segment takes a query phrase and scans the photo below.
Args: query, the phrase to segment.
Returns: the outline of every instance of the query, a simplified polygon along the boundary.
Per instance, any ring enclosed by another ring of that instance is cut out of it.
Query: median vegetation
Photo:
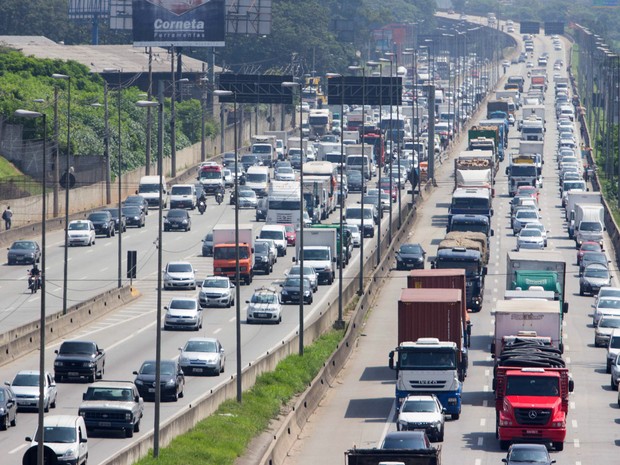
[[[160,450],[159,458],[155,459],[150,451],[149,456],[137,462],[138,465],[182,465],[198,463],[213,465],[232,465],[236,459],[244,454],[252,439],[265,430],[271,421],[281,413],[283,407],[295,396],[303,392],[321,369],[343,338],[344,332],[333,330],[323,335],[311,345],[305,348],[304,356],[292,355],[281,361],[273,372],[263,374],[257,380],[253,388],[243,393],[242,403],[231,400],[224,402],[214,414],[203,420],[187,433],[177,437],[166,447]]]

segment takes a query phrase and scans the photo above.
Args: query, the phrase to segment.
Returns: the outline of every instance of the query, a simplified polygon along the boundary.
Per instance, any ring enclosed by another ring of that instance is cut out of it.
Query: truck
[[[355,144],[358,144],[360,141],[360,135],[358,130],[347,130],[343,131],[342,136],[343,140],[351,140],[355,141]]]
[[[326,161],[326,154],[336,153],[340,154],[341,150],[341,144],[338,142],[319,142],[317,145],[317,161]]]
[[[496,91],[495,96],[497,100],[504,99],[512,99],[515,104],[516,104],[518,108],[520,105],[521,93],[516,89],[512,89],[508,90],[500,90]]]
[[[512,344],[504,347],[494,370],[493,386],[495,391],[496,433],[501,449],[506,450],[512,442],[535,442],[549,444],[557,451],[563,451],[569,405],[569,395],[574,389],[574,383],[557,349],[544,345],[539,341],[517,340]]]
[[[497,160],[501,161],[504,157],[504,147],[500,134],[500,128],[496,125],[489,126],[474,126],[468,130],[468,150],[487,150],[491,149],[491,145],[489,142],[489,138],[493,143],[493,152]],[[495,163],[497,171],[498,163]]]
[[[295,181],[272,181],[268,187],[267,199],[268,205],[266,220],[266,224],[293,224],[296,228],[300,227],[300,208],[301,196],[299,183]]]
[[[497,155],[500,161],[504,160],[505,154],[505,150],[508,144],[508,139],[509,125],[507,119],[486,119],[480,121],[478,125],[485,127],[495,127],[498,132],[498,140],[496,144],[497,150]]]
[[[492,186],[495,182],[495,157],[493,151],[479,150],[468,150],[470,151],[461,152],[454,162],[455,168],[454,167],[455,184],[454,189],[461,188],[478,188],[476,187],[491,189],[493,195],[494,191]]]
[[[346,460],[346,465],[384,465],[388,464],[409,465],[441,465],[441,446],[428,449],[421,450],[401,449],[380,449],[376,448],[366,449],[354,448],[345,452]]]
[[[455,214],[450,217],[446,230],[446,232],[457,231],[464,231],[479,232],[484,234],[488,237],[494,236],[494,231],[491,227],[489,216],[484,215],[462,214]]]
[[[448,233],[447,233],[443,240],[439,244],[438,248],[447,248],[462,247],[468,249],[480,251],[484,265],[488,265],[489,255],[489,247],[488,236],[480,232],[469,232],[453,231]]]
[[[308,117],[308,122],[310,126],[310,137],[317,139],[322,136],[331,132],[331,126],[332,116],[328,108],[318,108],[316,109],[310,109]]]
[[[522,105],[522,117],[524,121],[532,117],[545,123],[545,105]]]
[[[585,192],[576,190],[567,192],[565,207],[565,216],[568,223],[568,233],[571,240],[574,236],[575,220],[575,205],[580,204],[585,205],[587,204],[602,205],[602,196],[600,192]]]
[[[506,290],[528,290],[533,287],[538,290],[554,291],[554,300],[559,301],[563,313],[567,313],[569,307],[566,297],[566,262],[559,252],[543,250],[545,251],[509,251],[507,255]]]
[[[229,224],[216,224],[213,229],[213,274],[216,276],[226,276],[235,282],[237,262],[235,225]],[[248,286],[252,281],[254,272],[254,253],[253,241],[254,237],[252,224],[240,224],[238,229],[239,239],[238,243],[240,279],[244,280]]]
[[[532,141],[543,141],[545,132],[544,122],[541,120],[533,116],[530,116],[522,121],[520,129],[521,133],[521,140]]]
[[[337,199],[335,193],[337,182],[337,171],[335,167],[331,162],[325,161],[313,161],[302,164],[302,170],[304,178],[304,185],[313,181],[319,183],[323,188],[319,193],[322,210],[322,214],[320,220],[326,219],[336,209],[337,203]]]
[[[264,134],[266,135],[275,136],[276,140],[276,152],[279,160],[284,160],[287,152],[288,132],[286,131],[265,131]]]
[[[562,331],[562,325],[563,315],[558,302],[535,299],[514,299],[510,300],[498,300],[495,304],[495,322],[494,337],[491,347],[491,352],[494,357],[499,357],[504,347],[506,341],[513,341],[517,337],[533,339],[542,338],[543,343],[563,352]]]
[[[479,250],[469,249],[460,247],[438,249],[435,259],[431,263],[431,269],[464,269],[466,274],[466,302],[467,308],[474,312],[481,311],[484,292],[484,282],[487,269],[484,265],[484,258]]]
[[[596,242],[600,244],[601,248],[603,247],[603,231],[606,229],[604,220],[605,212],[604,206],[599,204],[585,204],[576,203],[575,208],[574,235],[577,249],[583,242],[590,241]]]
[[[337,257],[337,230],[330,228],[316,229],[318,228],[303,228],[303,250],[300,250],[300,239],[302,230],[297,230],[296,251],[296,255],[292,260],[297,263],[303,255],[304,261],[304,266],[309,266],[314,268],[318,275],[319,283],[325,283],[329,285],[333,283],[335,276]]]
[[[539,177],[542,175],[542,166],[544,163],[543,157],[544,153],[544,140],[538,141],[529,141],[521,140],[519,143],[519,154],[524,155],[534,155],[534,162],[536,166]]]
[[[524,88],[524,84],[525,80],[523,76],[519,75],[511,75],[513,76],[508,76],[506,85],[512,85],[517,87],[519,92],[523,94]],[[506,87],[505,85],[505,89],[507,89]]]
[[[509,166],[506,167],[506,175],[508,176],[509,190],[509,195],[514,196],[520,186],[533,186],[540,187],[539,178],[534,156],[530,155],[513,154],[510,158]]]
[[[362,135],[362,139],[365,145],[372,147],[372,159],[377,165],[383,166],[385,159],[385,142],[384,137],[380,130],[377,129],[376,131],[368,132]]]
[[[449,217],[456,214],[475,214],[484,215],[490,218],[493,214],[492,201],[492,193],[490,188],[456,188],[453,193],[451,204],[449,208]]]
[[[347,122],[346,131],[358,131],[358,138],[359,136],[359,129],[363,127],[365,122],[364,120],[365,116],[361,110],[357,110],[347,113]]]
[[[487,118],[491,119],[498,116],[491,116],[494,115],[498,115],[499,113],[503,113],[504,117],[508,119],[509,109],[509,104],[508,99],[498,99],[494,100],[489,100],[487,103]]]
[[[299,149],[300,145],[300,141],[299,136],[290,136],[292,137],[288,137],[287,144],[287,157],[289,152],[292,149]],[[308,151],[308,139],[304,138],[302,141],[301,145],[304,155],[306,155],[307,157]]]
[[[388,360],[390,369],[397,371],[395,393],[398,406],[409,394],[435,394],[448,414],[455,420],[460,417],[462,384],[465,378],[467,358],[462,319],[462,291],[458,289],[408,289],[402,289],[398,305],[398,328],[397,332],[398,344],[394,350],[390,351]]]
[[[339,223],[334,223],[332,224],[316,224],[311,226],[311,229],[333,229],[337,231],[336,237],[338,254],[337,257],[337,267],[347,266],[352,255],[353,247],[351,232],[347,228],[343,228],[343,246],[341,246],[340,225]]]
[[[254,135],[252,138],[251,153],[257,156],[264,166],[272,167],[277,156],[276,149],[277,149],[276,142],[276,135]]]

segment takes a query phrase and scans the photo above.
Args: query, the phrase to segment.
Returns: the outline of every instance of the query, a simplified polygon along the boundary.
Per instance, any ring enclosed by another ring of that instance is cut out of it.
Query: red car
[[[284,224],[286,230],[285,234],[288,246],[295,246],[296,240],[296,233],[295,226],[292,224]]]
[[[387,179],[382,179],[380,187],[382,191],[382,192],[390,194],[390,183],[389,178]],[[391,197],[393,202],[397,202],[398,192],[398,188],[397,184],[393,180],[392,185]]]
[[[533,186],[520,186],[517,191],[517,195],[524,194],[530,195],[531,197],[535,198],[538,203],[539,201],[539,193],[538,188],[537,188]]]
[[[587,252],[602,252],[602,248],[598,242],[588,241],[583,242],[577,254],[577,264],[579,265],[583,256]]]

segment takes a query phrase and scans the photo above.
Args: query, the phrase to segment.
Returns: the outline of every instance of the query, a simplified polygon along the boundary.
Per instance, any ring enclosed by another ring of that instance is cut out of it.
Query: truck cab
[[[462,214],[454,214],[449,220],[446,233],[455,231],[462,232],[479,232],[484,234],[488,237],[494,236],[494,231],[491,226],[489,217],[484,215]]]
[[[201,184],[206,195],[207,194],[214,194],[224,188],[224,180],[221,165],[214,163],[212,164],[206,164],[201,167],[197,179]]]
[[[450,216],[457,214],[466,214],[483,215],[489,217],[493,216],[492,201],[492,193],[491,189],[485,188],[458,188],[453,192],[452,200],[449,211]]]

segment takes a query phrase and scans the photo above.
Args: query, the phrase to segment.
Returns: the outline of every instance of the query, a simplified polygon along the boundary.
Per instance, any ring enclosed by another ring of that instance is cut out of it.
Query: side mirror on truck
[[[562,309],[563,313],[568,313],[569,304],[568,302],[564,302],[563,305]]]
[[[394,351],[390,351],[389,356],[389,368],[393,370],[394,368]]]
[[[494,231],[495,230],[491,229],[490,234],[492,236],[494,236]]]

